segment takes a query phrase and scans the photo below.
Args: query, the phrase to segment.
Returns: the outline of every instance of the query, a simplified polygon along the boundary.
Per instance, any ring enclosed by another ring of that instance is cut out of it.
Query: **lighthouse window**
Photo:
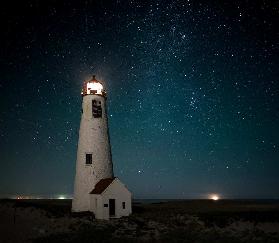
[[[92,164],[92,154],[86,154],[86,165]]]
[[[92,114],[94,118],[101,118],[102,116],[102,111],[101,102],[96,100],[92,100]]]
[[[123,203],[122,201],[122,208],[125,209],[125,205],[126,206],[124,201]]]

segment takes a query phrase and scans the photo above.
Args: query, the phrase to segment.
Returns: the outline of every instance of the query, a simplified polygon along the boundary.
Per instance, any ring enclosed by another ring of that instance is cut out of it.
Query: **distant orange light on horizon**
[[[210,199],[214,200],[215,201],[219,200],[220,198],[220,196],[216,194],[211,194],[209,198]]]

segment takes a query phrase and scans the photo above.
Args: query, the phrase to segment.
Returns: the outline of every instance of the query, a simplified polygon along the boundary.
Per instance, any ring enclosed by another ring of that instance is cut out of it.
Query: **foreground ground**
[[[17,242],[127,242],[170,242],[209,243],[268,242],[279,243],[279,201],[243,200],[222,200],[218,201],[202,200],[173,201],[158,203],[133,203],[133,214],[129,217],[107,221],[95,220],[91,214],[75,215],[71,214],[70,210],[71,200],[0,200],[0,243]]]

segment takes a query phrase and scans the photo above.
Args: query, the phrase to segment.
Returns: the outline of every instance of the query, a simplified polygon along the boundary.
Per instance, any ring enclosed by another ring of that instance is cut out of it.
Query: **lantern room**
[[[81,91],[82,96],[93,94],[97,95],[106,96],[106,92],[104,90],[103,86],[100,81],[96,80],[95,75],[93,75],[92,79],[89,80],[84,82],[82,92]]]

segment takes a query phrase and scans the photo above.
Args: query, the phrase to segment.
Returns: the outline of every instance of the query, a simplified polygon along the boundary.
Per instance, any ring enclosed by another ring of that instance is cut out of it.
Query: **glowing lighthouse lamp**
[[[104,90],[103,86],[100,82],[96,80],[95,76],[93,76],[93,78],[91,80],[87,81],[84,82],[83,88],[81,94],[83,95],[87,95],[92,94],[106,96],[106,94]]]

